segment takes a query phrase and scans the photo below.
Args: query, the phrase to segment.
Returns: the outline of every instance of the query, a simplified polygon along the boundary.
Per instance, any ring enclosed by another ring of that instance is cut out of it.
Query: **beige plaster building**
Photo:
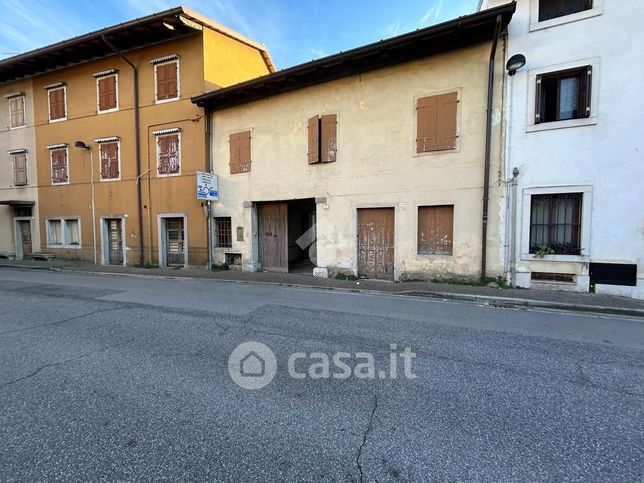
[[[392,279],[435,276],[479,277],[503,275],[502,246],[496,230],[489,230],[485,239],[482,217],[493,227],[502,223],[501,154],[502,137],[503,33],[514,12],[513,3],[325,58],[193,98],[193,102],[212,113],[211,162],[219,182],[219,201],[214,204],[215,228],[215,260],[239,266],[245,270],[308,271],[317,268],[316,273],[344,273],[373,278]],[[492,91],[488,87],[488,74],[492,74]],[[488,101],[492,103],[489,120],[487,114]],[[486,209],[483,198],[490,198]]]

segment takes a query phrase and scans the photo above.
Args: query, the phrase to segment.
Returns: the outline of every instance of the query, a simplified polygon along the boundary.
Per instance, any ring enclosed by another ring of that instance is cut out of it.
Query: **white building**
[[[506,82],[505,159],[507,186],[507,215],[500,234],[506,238],[506,272],[518,286],[555,288],[616,294],[644,298],[644,100],[642,94],[644,30],[644,0],[519,0],[509,31],[506,55],[523,54],[528,62]],[[502,4],[505,0],[482,0],[482,10]],[[513,168],[519,169],[513,184]]]

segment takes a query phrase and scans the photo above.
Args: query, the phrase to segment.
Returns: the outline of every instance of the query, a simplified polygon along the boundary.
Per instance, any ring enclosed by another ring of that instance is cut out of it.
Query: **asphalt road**
[[[365,480],[588,480],[642,481],[644,476],[644,321],[625,318],[497,308],[408,297],[183,279],[171,280],[0,269],[0,481],[87,480]],[[267,386],[258,390],[241,389],[229,376],[228,359],[235,346],[248,341],[262,342],[272,349],[277,358],[277,374]],[[375,378],[309,378],[309,359],[300,359],[295,369],[305,378],[292,378],[287,369],[291,353],[351,353],[350,368],[368,359],[354,357],[356,352],[372,353],[376,367]],[[380,378],[380,368],[389,368],[390,344],[413,351],[412,379],[405,378],[400,357],[397,378]]]

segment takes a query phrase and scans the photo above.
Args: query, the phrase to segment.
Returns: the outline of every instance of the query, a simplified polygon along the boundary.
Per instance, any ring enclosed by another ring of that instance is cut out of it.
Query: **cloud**
[[[436,23],[440,16],[442,11],[444,0],[439,0],[436,4],[427,11],[420,19],[419,24],[423,26],[427,25],[431,25]]]

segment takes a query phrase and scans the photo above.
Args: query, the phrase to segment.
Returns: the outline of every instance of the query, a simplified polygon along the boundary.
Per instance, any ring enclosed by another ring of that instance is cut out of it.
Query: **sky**
[[[0,0],[3,14],[0,18],[0,59],[101,28],[183,4],[257,41],[266,45],[276,67],[280,69],[431,25],[474,12],[479,0],[248,0],[129,0]]]

